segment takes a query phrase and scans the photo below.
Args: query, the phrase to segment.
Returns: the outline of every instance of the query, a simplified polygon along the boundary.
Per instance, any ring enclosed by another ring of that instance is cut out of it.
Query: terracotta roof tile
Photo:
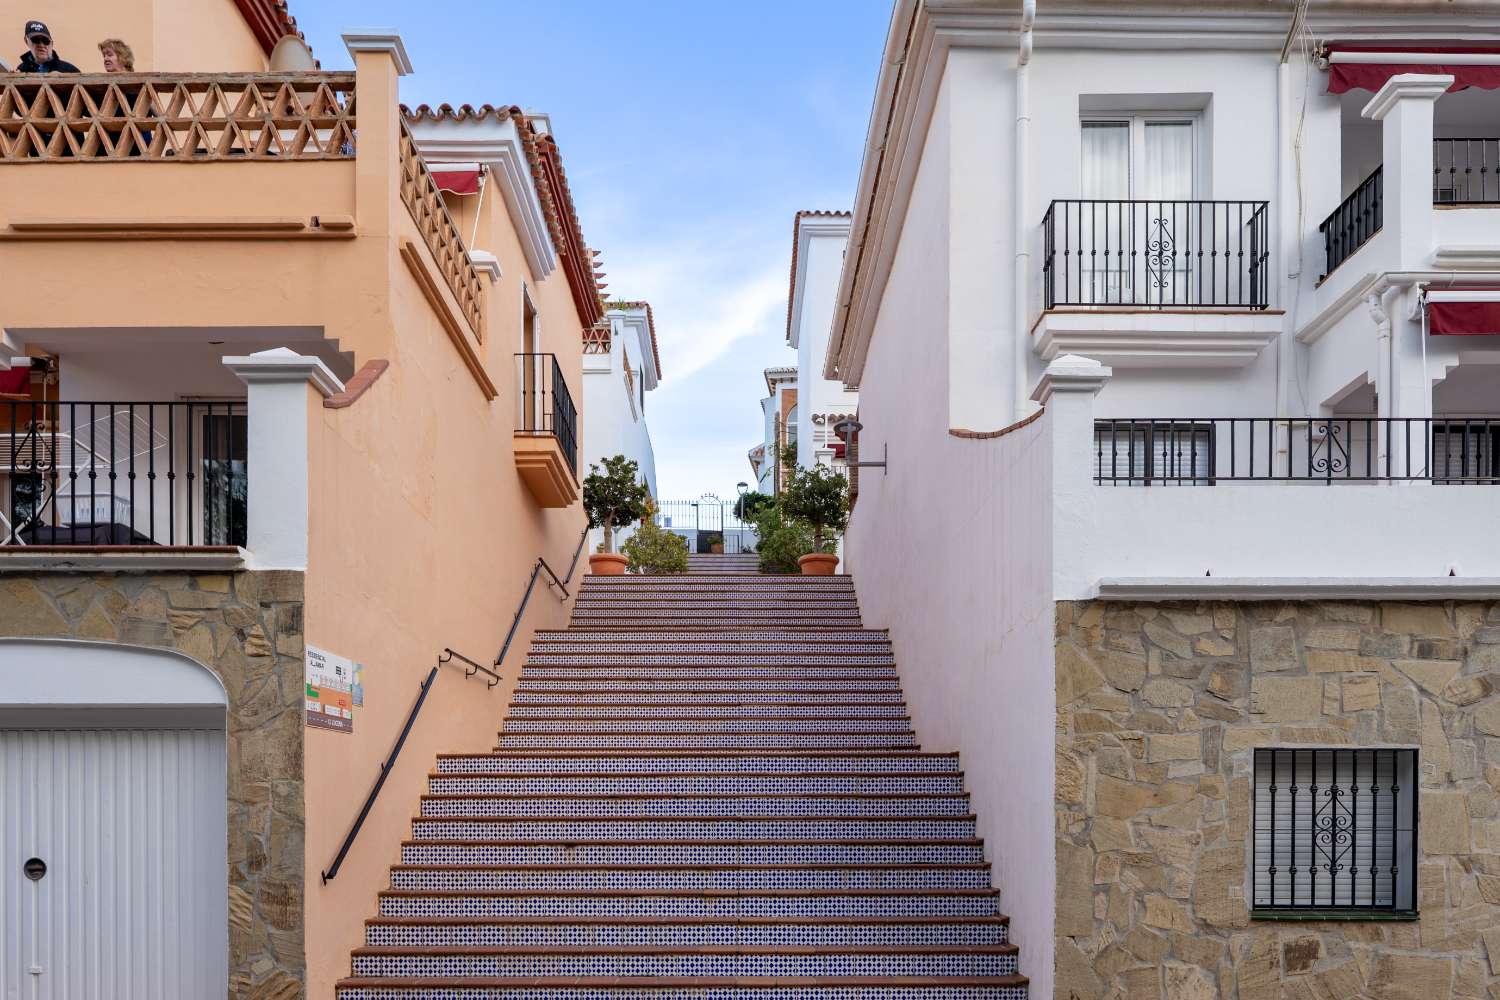
[[[234,0],[235,5],[267,56],[271,54],[277,42],[285,35],[293,35],[305,42],[305,37],[298,27],[295,19],[290,13],[286,0]]]

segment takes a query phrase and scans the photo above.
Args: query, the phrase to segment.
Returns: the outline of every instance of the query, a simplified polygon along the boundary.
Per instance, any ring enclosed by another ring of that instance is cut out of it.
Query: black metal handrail
[[[490,679],[487,683],[488,688],[494,688],[501,679],[499,674],[450,648],[445,647],[442,654],[438,660],[439,665],[444,664],[456,659],[466,665],[465,676],[471,677],[480,672],[486,674]]]
[[[52,401],[8,399],[0,402],[0,473],[8,483],[0,500],[0,543],[27,545],[245,545],[248,487],[247,449],[248,411],[244,401],[196,402],[112,401]]]
[[[549,353],[516,353],[519,412],[517,430],[525,433],[555,436],[573,474],[577,477],[577,423],[576,408],[556,356]]]
[[[1288,481],[1334,483],[1394,481],[1424,481],[1442,485],[1500,484],[1500,418],[1420,418],[1320,417],[1310,418],[1125,418],[1095,420],[1094,479],[1100,485],[1204,485],[1240,481]]]
[[[537,581],[544,570],[551,579],[551,584],[563,592],[560,601],[566,601],[570,596],[567,586],[574,574],[588,537],[589,526],[585,525],[566,577],[560,579],[543,557],[538,557],[533,567],[526,587],[502,646],[494,662],[495,667],[500,667],[512,644]]]
[[[1043,218],[1043,291],[1045,308],[1072,306],[1129,306],[1159,309],[1185,308],[1264,309],[1269,306],[1269,203],[1255,201],[1054,199]]]
[[[331,865],[319,874],[323,885],[335,878],[394,766],[435,680],[440,667],[456,657],[474,668],[465,670],[466,677],[481,671],[496,678],[487,685],[492,689],[499,679],[496,674],[446,647],[421,683],[419,690],[400,732],[386,759],[382,762],[376,779],[352,825],[342,842]]]
[[[1433,203],[1455,205],[1500,203],[1500,138],[1446,138],[1434,140]]]
[[[1318,227],[1325,240],[1325,270],[1320,281],[1328,275],[1380,231],[1383,225],[1383,167],[1377,167]]]

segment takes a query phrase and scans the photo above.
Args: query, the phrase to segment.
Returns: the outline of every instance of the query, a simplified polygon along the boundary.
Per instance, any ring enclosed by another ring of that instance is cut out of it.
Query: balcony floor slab
[[[1033,328],[1033,350],[1047,362],[1065,354],[1080,354],[1117,368],[1235,368],[1247,366],[1281,333],[1284,315],[1280,310],[1243,311],[1202,309],[1169,310],[1102,307],[1098,308],[1050,310],[1042,313]]]

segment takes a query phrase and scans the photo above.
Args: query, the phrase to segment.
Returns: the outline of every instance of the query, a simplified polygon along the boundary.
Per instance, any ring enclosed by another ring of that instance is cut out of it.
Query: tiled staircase
[[[755,552],[725,554],[702,554],[690,553],[688,557],[688,572],[693,575],[748,574],[758,573],[759,567],[759,557]]]
[[[586,577],[567,630],[537,634],[493,753],[441,756],[408,841],[337,996],[342,1000],[863,1000],[1025,1000],[1026,990],[989,875],[954,754],[923,753],[914,741],[885,632],[864,629],[848,577],[718,575]]]

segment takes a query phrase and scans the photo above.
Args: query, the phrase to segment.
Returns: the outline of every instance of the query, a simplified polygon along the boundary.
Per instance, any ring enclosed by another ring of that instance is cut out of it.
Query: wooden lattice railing
[[[355,74],[308,72],[285,74],[176,74],[0,75],[0,163],[72,162],[129,159],[134,161],[279,160],[351,159],[355,154]]]
[[[401,197],[454,296],[457,300],[477,339],[483,340],[482,285],[480,276],[469,260],[464,243],[427,165],[416,149],[414,138],[403,119],[400,142]]]
[[[584,328],[582,332],[583,353],[587,355],[591,354],[602,355],[609,354],[611,347],[611,328],[607,319],[593,326]]]

